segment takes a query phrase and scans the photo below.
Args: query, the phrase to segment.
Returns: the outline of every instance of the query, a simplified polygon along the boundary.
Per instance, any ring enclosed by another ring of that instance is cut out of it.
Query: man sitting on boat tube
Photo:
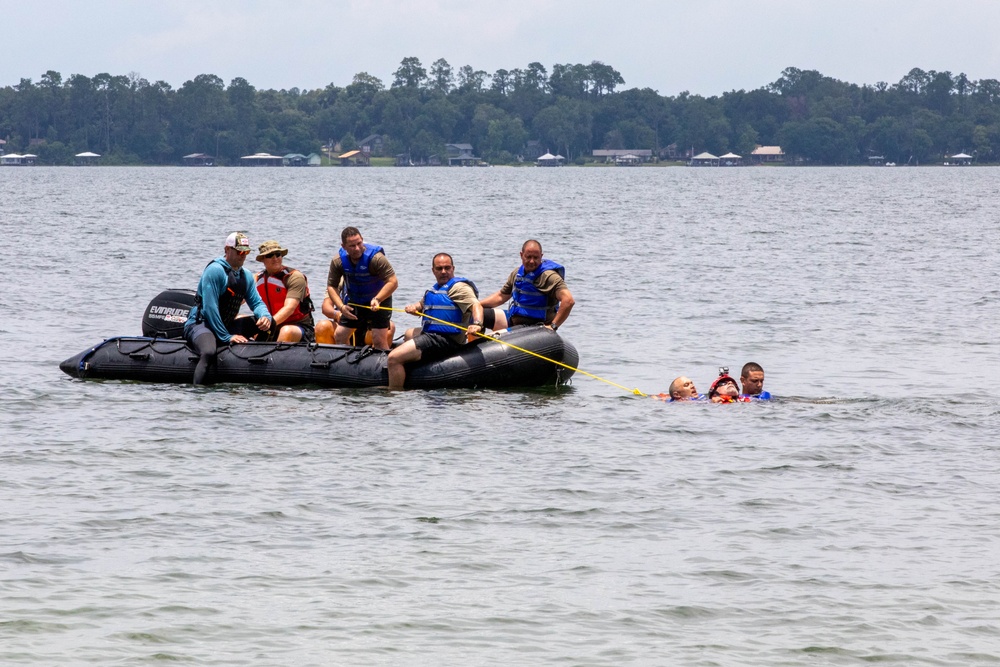
[[[463,277],[456,277],[453,259],[448,253],[439,253],[432,259],[432,269],[436,282],[424,295],[421,301],[407,305],[404,310],[411,315],[424,314],[421,328],[410,328],[405,334],[406,341],[389,353],[387,360],[388,367],[389,389],[403,389],[406,373],[404,364],[412,361],[442,358],[457,350],[468,341],[469,336],[481,331],[483,320],[483,309],[478,300],[478,290],[472,281]]]
[[[234,232],[227,237],[224,247],[224,255],[211,261],[204,270],[199,282],[195,299],[196,305],[191,310],[184,328],[184,336],[200,355],[194,374],[193,384],[203,384],[209,365],[215,359],[218,343],[244,343],[258,331],[268,331],[271,326],[271,315],[255,288],[253,276],[243,265],[250,250],[249,238],[241,232]],[[244,300],[254,313],[253,317],[236,317]]]
[[[269,311],[273,314],[273,325],[266,337],[258,335],[258,340],[296,343],[301,341],[314,342],[314,323],[312,315],[313,307],[306,277],[300,270],[284,266],[283,258],[289,253],[278,241],[268,240],[260,245],[256,261],[264,263],[264,270],[255,275],[256,288]]]
[[[522,265],[511,273],[499,291],[480,301],[481,306],[485,309],[484,318],[486,328],[498,331],[514,325],[543,323],[554,331],[565,322],[575,302],[565,282],[565,268],[556,262],[544,259],[540,242],[532,239],[523,243],[520,255]],[[512,299],[511,305],[506,312],[497,307]]]

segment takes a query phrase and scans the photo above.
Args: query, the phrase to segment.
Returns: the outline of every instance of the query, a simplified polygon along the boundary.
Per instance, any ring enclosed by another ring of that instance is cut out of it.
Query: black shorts
[[[276,342],[282,326],[294,326],[299,328],[302,334],[301,341],[309,343],[315,342],[315,333],[314,326],[310,324],[300,323],[287,323],[273,327],[267,332],[262,332],[256,340],[268,342]]]
[[[369,308],[365,307],[352,306],[353,313],[358,317],[354,320],[342,316],[338,325],[352,329],[388,329],[392,313],[390,309],[392,305],[391,297],[380,304],[382,307],[377,311],[373,311]]]
[[[507,318],[507,326],[511,326],[523,324],[532,324],[541,323],[544,321],[520,316],[510,316],[509,311],[504,311]],[[495,329],[495,309],[491,308],[484,308],[484,327],[490,329]]]
[[[416,348],[421,351],[421,360],[425,361],[439,359],[449,356],[462,347],[461,343],[455,341],[451,336],[432,332],[427,332],[420,334],[413,339]]]

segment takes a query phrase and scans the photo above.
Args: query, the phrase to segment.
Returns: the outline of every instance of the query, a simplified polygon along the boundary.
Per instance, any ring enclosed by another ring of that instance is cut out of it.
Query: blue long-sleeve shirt
[[[232,337],[222,319],[219,307],[220,296],[224,293],[228,285],[228,272],[233,270],[231,265],[221,256],[207,266],[200,279],[197,292],[201,299],[201,304],[192,308],[185,324],[186,333],[199,317],[221,342],[228,342]],[[255,319],[263,317],[272,317],[259,295],[251,273],[245,268],[240,268],[240,277],[244,283],[244,300],[253,312]]]

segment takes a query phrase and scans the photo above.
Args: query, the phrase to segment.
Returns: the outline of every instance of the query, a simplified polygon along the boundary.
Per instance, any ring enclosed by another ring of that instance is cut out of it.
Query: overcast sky
[[[970,79],[1000,78],[1000,0],[506,0],[425,0],[408,2],[379,0],[0,0],[3,50],[0,60],[0,86],[17,84],[22,77],[36,81],[48,70],[81,75],[137,73],[150,81],[164,80],[176,88],[200,73],[216,74],[227,83],[240,76],[258,88],[314,88],[349,84],[355,73],[366,71],[388,84],[403,57],[416,56],[427,68],[440,57],[457,69],[467,64],[490,73],[539,61],[550,71],[553,63],[588,63],[597,59],[620,71],[628,87],[650,87],[670,97],[684,91],[708,96],[738,89],[756,89],[777,80],[786,67],[808,68],[851,83],[897,82],[912,68],[966,73]]]

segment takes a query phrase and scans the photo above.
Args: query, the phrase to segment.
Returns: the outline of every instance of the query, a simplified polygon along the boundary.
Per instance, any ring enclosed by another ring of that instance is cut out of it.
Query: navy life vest
[[[347,296],[346,302],[368,305],[386,283],[370,273],[369,266],[373,256],[384,251],[382,247],[365,243],[365,250],[356,265],[352,263],[348,254],[342,247],[339,251],[339,255],[342,261],[342,266],[345,278],[344,290]]]
[[[217,258],[206,264],[206,269],[214,263],[218,263],[227,274],[227,285],[225,291],[220,294],[218,307],[221,319],[227,328],[233,323],[245,298],[246,282],[243,278],[243,268],[235,269],[231,267],[221,258]],[[203,299],[199,284],[199,289],[196,295],[195,300],[198,310],[196,322],[204,321],[201,310]]]
[[[546,259],[533,271],[526,273],[523,264],[519,269],[514,282],[512,294],[512,304],[509,310],[509,316],[522,316],[544,322],[547,316],[548,297],[537,289],[536,282],[542,273],[549,270],[555,270],[561,277],[565,279],[565,268],[557,263]]]
[[[460,309],[448,296],[449,291],[457,282],[463,282],[471,286],[477,298],[479,294],[476,285],[469,279],[462,277],[454,277],[445,284],[440,286],[436,284],[426,291],[423,300],[423,312],[437,319],[461,325],[463,319],[463,315]],[[461,332],[457,327],[441,323],[424,317],[422,324],[424,332],[429,332],[443,334],[453,334]]]

